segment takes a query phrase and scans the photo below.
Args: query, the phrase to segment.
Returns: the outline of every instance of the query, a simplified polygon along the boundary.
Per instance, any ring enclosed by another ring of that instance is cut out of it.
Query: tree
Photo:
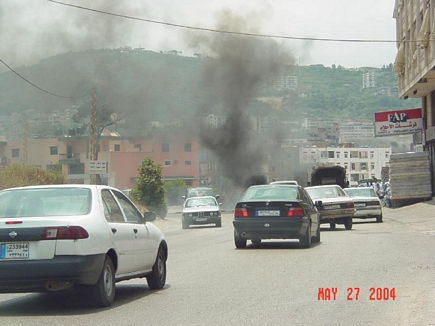
[[[138,168],[139,176],[135,182],[137,187],[132,190],[132,197],[148,209],[157,213],[157,215],[163,218],[167,215],[167,204],[165,198],[164,182],[162,180],[162,169],[160,165],[154,163],[154,161],[149,157],[142,161],[142,165]]]
[[[9,166],[0,169],[0,189],[3,189],[15,187],[35,185],[59,184],[63,184],[68,183],[64,175],[60,172],[48,172],[48,171],[30,166],[17,164]]]
[[[167,181],[164,183],[164,187],[166,195],[167,200],[170,206],[171,205],[178,205],[182,203],[182,197],[185,193],[188,187],[184,181],[180,179],[176,179],[176,180]]]

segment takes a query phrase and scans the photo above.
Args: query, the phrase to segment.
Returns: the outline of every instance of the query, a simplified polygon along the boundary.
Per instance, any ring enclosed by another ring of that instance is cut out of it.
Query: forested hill
[[[199,107],[204,114],[222,112],[222,101],[214,95],[213,89],[207,88],[202,84],[204,61],[214,59],[197,57],[184,57],[173,51],[169,53],[159,53],[137,49],[103,49],[78,52],[71,52],[44,59],[35,65],[15,68],[19,74],[42,89],[60,96],[53,96],[30,85],[10,71],[0,74],[0,115],[8,115],[31,109],[42,112],[69,109],[80,102],[89,101],[88,97],[79,97],[90,93],[95,86],[98,99],[117,112],[128,111],[146,121],[197,115]],[[380,69],[372,68],[362,68],[358,70],[350,70],[339,66],[327,67],[321,65],[282,67],[280,75],[297,76],[298,84],[296,90],[275,90],[268,88],[266,83],[258,90],[257,97],[284,97],[283,107],[285,111],[296,113],[299,118],[312,117],[337,118],[353,120],[364,119],[373,119],[373,112],[420,106],[420,101],[415,99],[402,100],[397,98],[397,93],[393,95],[381,94],[397,87],[397,80],[391,70],[391,64]],[[362,74],[368,71],[375,71],[377,88],[362,89]]]

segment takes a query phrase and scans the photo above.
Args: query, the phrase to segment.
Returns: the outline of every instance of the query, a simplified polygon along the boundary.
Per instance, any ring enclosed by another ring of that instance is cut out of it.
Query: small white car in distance
[[[156,214],[152,212],[141,213],[137,207],[119,190],[108,186],[98,185],[45,185],[5,189],[0,192],[0,293],[13,293],[75,290],[83,290],[85,300],[97,306],[103,307],[111,305],[115,296],[115,282],[145,277],[150,289],[160,289],[164,287],[166,279],[166,262],[168,255],[168,247],[163,233],[151,221],[155,220]]]

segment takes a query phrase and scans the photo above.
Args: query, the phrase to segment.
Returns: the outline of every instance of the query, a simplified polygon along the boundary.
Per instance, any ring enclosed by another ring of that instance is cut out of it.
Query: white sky
[[[178,24],[216,29],[216,16],[219,11],[228,9],[248,19],[250,25],[246,27],[246,32],[287,36],[321,38],[395,40],[395,22],[393,18],[394,0],[216,0],[58,0],[63,2],[135,17]],[[140,47],[153,51],[179,50],[185,55],[191,55],[195,52],[187,47],[185,35],[188,30],[185,29],[113,17],[65,6],[45,0],[0,0],[0,59],[14,67],[33,64],[46,57],[70,51],[78,51],[93,48],[110,48],[123,46]],[[377,67],[394,62],[396,47],[395,43],[351,43],[311,41],[277,40],[290,47],[299,65],[322,64],[326,66],[341,65],[348,68],[366,66]],[[0,72],[5,72],[5,67],[0,64]]]

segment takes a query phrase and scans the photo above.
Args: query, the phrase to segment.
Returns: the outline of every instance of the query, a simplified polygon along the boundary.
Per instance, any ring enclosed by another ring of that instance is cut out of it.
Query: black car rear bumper
[[[306,235],[309,224],[310,223],[308,219],[291,220],[289,219],[253,218],[241,218],[233,220],[233,224],[236,232],[239,236],[248,239],[301,239]]]
[[[54,292],[57,286],[67,287],[67,285],[72,284],[92,285],[97,282],[102,270],[105,258],[105,254],[98,255],[78,256],[56,256],[52,259],[42,260],[20,260],[0,261],[0,293],[33,292],[37,292],[46,291],[49,286]]]

